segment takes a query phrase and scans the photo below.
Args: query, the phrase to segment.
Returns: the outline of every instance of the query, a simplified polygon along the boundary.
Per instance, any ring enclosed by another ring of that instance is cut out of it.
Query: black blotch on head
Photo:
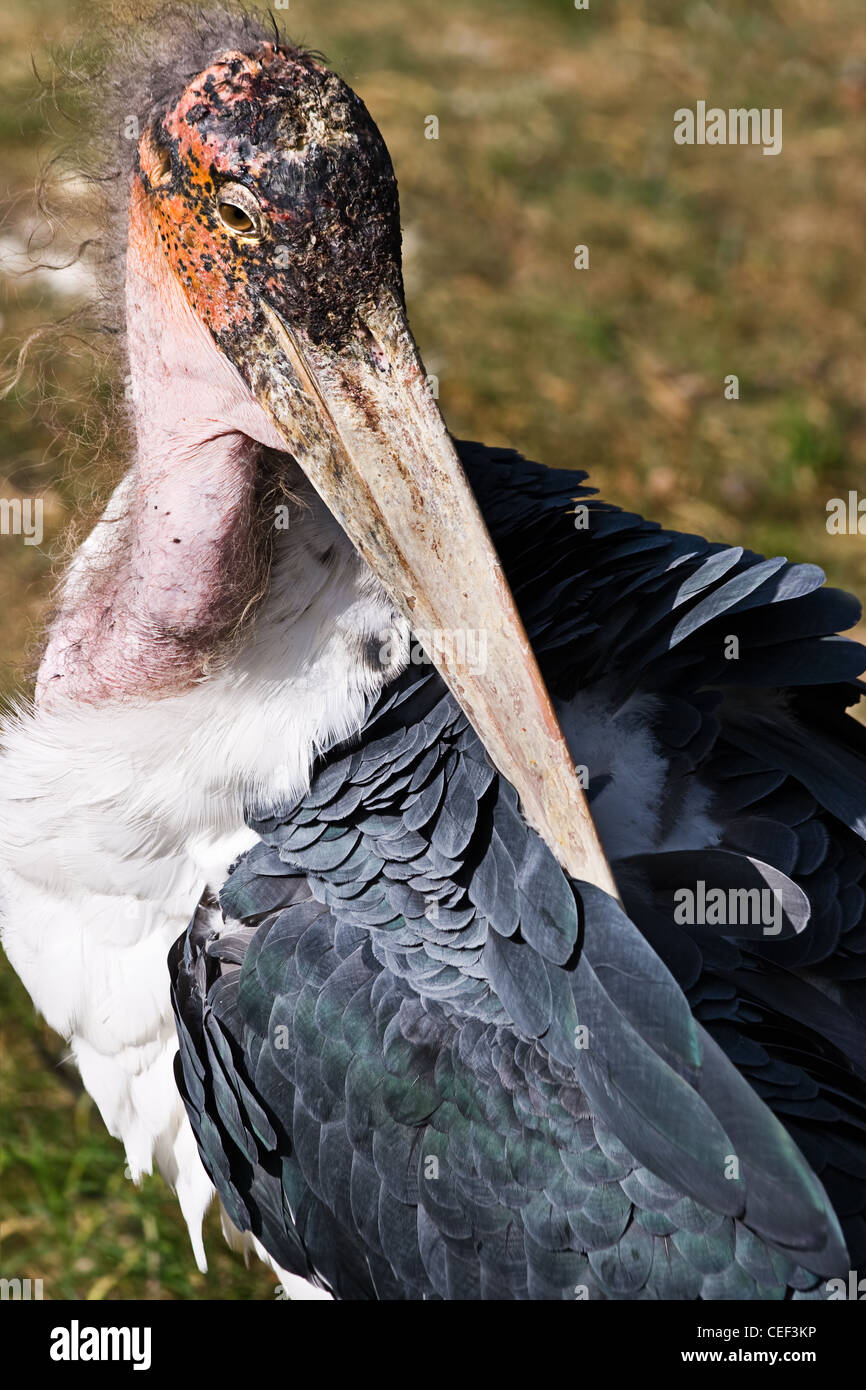
[[[197,119],[200,132],[216,148],[232,149],[231,172],[210,169],[206,189],[210,198],[226,178],[238,178],[260,199],[268,231],[260,242],[229,243],[231,260],[255,294],[265,295],[288,321],[306,330],[313,340],[340,346],[351,332],[359,305],[372,301],[387,287],[402,302],[401,247],[397,185],[387,147],[363,103],[336,75],[320,68],[312,58],[298,50],[286,50],[287,62],[268,64],[250,84],[244,72],[244,97],[226,101],[217,90],[212,74],[203,83],[205,112]],[[288,265],[275,265],[274,242],[286,247]],[[215,208],[205,203],[206,226],[215,227]],[[202,194],[185,180],[187,196],[196,203]],[[229,285],[236,283],[231,263],[224,268]],[[255,177],[245,171],[255,162]]]

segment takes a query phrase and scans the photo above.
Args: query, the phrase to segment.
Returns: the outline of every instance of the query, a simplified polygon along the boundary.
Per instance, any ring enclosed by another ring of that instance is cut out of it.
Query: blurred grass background
[[[429,371],[439,377],[441,407],[455,434],[511,445],[546,463],[585,467],[607,498],[672,526],[823,564],[831,580],[866,594],[866,537],[827,535],[826,501],[866,485],[866,292],[863,251],[866,222],[866,32],[860,0],[595,0],[582,12],[569,0],[440,0],[436,3],[292,0],[275,14],[293,39],[321,50],[365,99],[390,146],[401,188],[409,311]],[[124,1177],[123,1151],[107,1135],[52,1032],[35,1021],[29,1000],[4,961],[0,965],[0,1275],[40,1278],[49,1298],[271,1298],[274,1280],[230,1255],[211,1220],[209,1277],[196,1273],[174,1198],[157,1178],[137,1192]],[[44,498],[46,535],[41,548],[0,536],[0,695],[26,687],[60,541],[75,515],[101,501],[123,458],[111,437],[95,460],[100,401],[108,392],[105,364],[70,337],[48,367],[27,369],[0,416],[0,495]],[[35,218],[32,187],[59,124],[30,69],[87,34],[87,12],[77,0],[12,0],[0,14],[0,142],[6,190],[0,237],[3,334],[12,348],[41,323],[57,322],[89,291],[84,270],[16,276]],[[700,99],[711,105],[782,107],[784,147],[777,159],[756,148],[684,148],[673,145],[673,111]],[[66,189],[69,235],[83,231],[74,185]],[[730,372],[740,377],[740,400],[725,401],[722,383]],[[589,246],[590,269],[574,269],[574,246]],[[424,138],[429,115],[439,117],[439,140]]]

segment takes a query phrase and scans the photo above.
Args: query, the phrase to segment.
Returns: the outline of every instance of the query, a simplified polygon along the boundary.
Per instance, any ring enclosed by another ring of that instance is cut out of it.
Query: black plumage
[[[176,1074],[205,1164],[234,1223],[255,1233],[283,1268],[318,1280],[343,1298],[823,1298],[827,1278],[866,1263],[866,1028],[859,1022],[866,989],[866,732],[845,713],[860,695],[864,650],[832,634],[859,616],[850,596],[822,587],[822,572],[670,532],[595,499],[581,474],[547,470],[512,453],[461,443],[460,451],[553,695],[591,694],[613,711],[638,693],[667,768],[658,813],[658,842],[675,829],[692,784],[707,787],[722,842],[699,850],[646,848],[613,864],[624,906],[588,884],[571,881],[521,817],[513,789],[492,769],[480,742],[432,667],[412,665],[383,692],[359,736],[320,757],[307,796],[254,823],[262,842],[233,869],[217,907],[204,903],[171,958],[180,1051]],[[778,933],[676,921],[674,892],[699,878],[720,889],[773,888],[782,910]],[[590,800],[610,786],[589,767]],[[739,639],[738,660],[724,655],[729,634]]]

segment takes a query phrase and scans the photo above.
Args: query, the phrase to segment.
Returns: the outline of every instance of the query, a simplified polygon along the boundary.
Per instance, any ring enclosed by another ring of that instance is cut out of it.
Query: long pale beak
[[[479,671],[461,657],[460,641],[437,642],[429,654],[483,742],[494,764],[517,790],[526,819],[543,838],[568,873],[616,894],[616,889],[551,702],[498,557],[427,383],[424,369],[401,307],[389,293],[364,318],[354,338],[337,352],[291,330],[272,306],[263,304],[267,327],[254,361],[245,363],[250,385],[311,482],[415,632],[484,635],[487,657]]]

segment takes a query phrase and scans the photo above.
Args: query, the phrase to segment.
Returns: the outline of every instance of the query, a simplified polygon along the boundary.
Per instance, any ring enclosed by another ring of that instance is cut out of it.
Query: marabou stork
[[[549,470],[510,452],[448,437],[404,317],[397,187],[385,144],[361,100],[314,56],[223,13],[203,17],[180,57],[149,75],[150,100],[129,175],[126,325],[136,455],[128,473],[68,571],[39,672],[36,701],[7,724],[0,777],[4,946],[39,1010],[69,1042],[83,1079],[137,1177],[156,1164],[177,1191],[203,1269],[200,1221],[215,1189],[231,1231],[301,1287],[347,1299],[817,1298],[866,1258],[866,915],[866,731],[845,712],[860,697],[864,650],[833,634],[858,620],[859,606],[814,568],[671,532],[596,499],[581,473]],[[484,634],[487,657],[478,662],[442,634]],[[411,660],[416,633],[436,663]]]

